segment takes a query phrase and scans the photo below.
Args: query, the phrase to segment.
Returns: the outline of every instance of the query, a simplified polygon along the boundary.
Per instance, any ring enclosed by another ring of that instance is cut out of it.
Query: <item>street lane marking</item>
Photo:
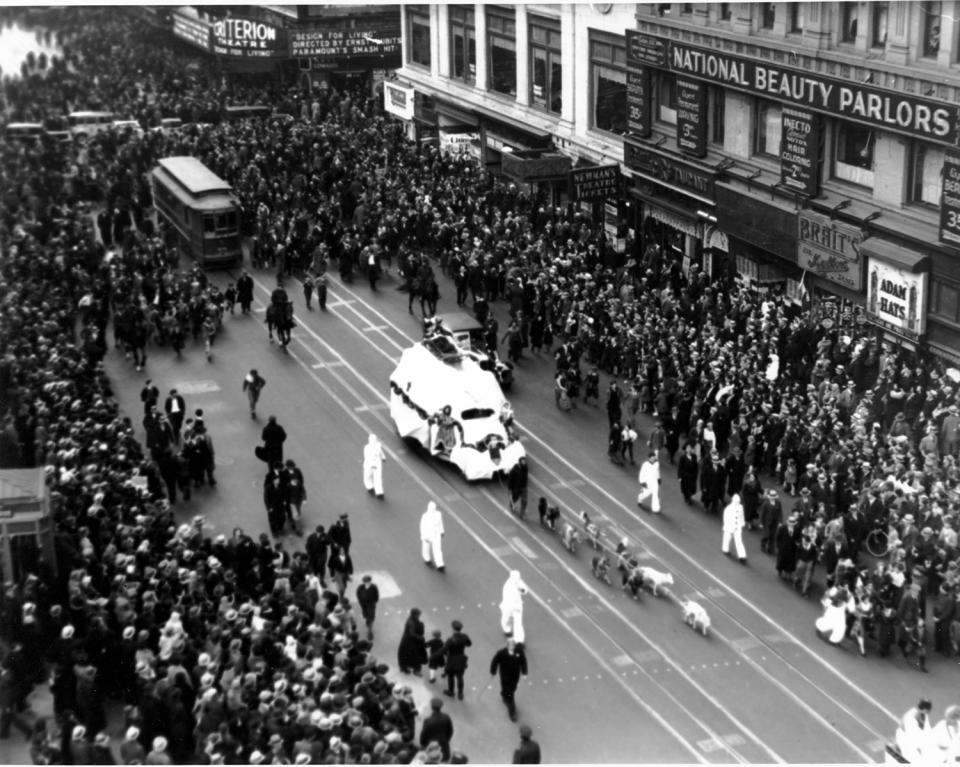
[[[782,633],[771,633],[763,636],[763,639],[771,643],[792,643],[794,639]]]
[[[332,303],[326,304],[327,308],[334,308],[344,306],[348,306],[354,304],[356,300],[350,299],[340,299]]]
[[[364,332],[379,332],[388,329],[388,326],[384,325],[376,326],[372,325],[363,329]]]
[[[639,665],[662,660],[661,654],[655,650],[652,649],[644,651],[634,654],[634,662]]]
[[[565,619],[569,619],[574,617],[583,615],[583,611],[577,607],[573,607],[561,611],[560,614]]]
[[[881,752],[885,750],[886,746],[889,741],[881,739],[871,741],[866,744],[867,749],[874,752]]]
[[[744,652],[761,646],[760,640],[754,636],[745,637],[731,640],[731,644],[740,652]]]
[[[529,559],[534,560],[538,558],[537,556],[523,540],[516,536],[510,538],[513,545],[519,552]]]
[[[366,570],[362,573],[371,575],[373,582],[378,588],[380,599],[386,599],[393,598],[401,595],[402,592],[397,582],[389,572],[381,570]]]
[[[333,360],[335,361],[323,362],[319,362],[312,365],[311,366],[312,369],[320,369],[324,368],[341,367],[346,363],[342,360]]]
[[[573,487],[580,487],[585,485],[586,481],[584,479],[576,478],[566,480],[561,480],[548,484],[548,487],[555,490],[563,489]]]
[[[366,412],[382,410],[388,410],[389,406],[386,404],[379,403],[375,404],[360,406],[354,408],[354,412]]]
[[[697,742],[697,745],[706,753],[711,753],[723,748],[744,745],[745,741],[741,735],[733,733],[703,740]]]
[[[495,555],[501,557],[516,553],[513,547],[509,545],[505,545],[499,547],[493,548],[492,551]]]
[[[724,589],[719,587],[711,586],[706,591],[707,595],[712,598],[718,598],[728,596],[728,592]]]
[[[627,654],[623,654],[613,658],[611,662],[618,667],[622,667],[634,664],[633,658]]]
[[[180,395],[194,395],[218,392],[222,389],[217,382],[212,380],[197,380],[195,381],[182,381],[176,382],[170,387],[177,390]]]

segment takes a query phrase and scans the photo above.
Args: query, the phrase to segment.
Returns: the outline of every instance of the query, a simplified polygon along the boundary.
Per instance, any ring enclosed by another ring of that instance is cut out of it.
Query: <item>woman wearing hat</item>
[[[404,626],[403,633],[398,649],[398,667],[402,673],[413,673],[419,676],[421,667],[427,662],[425,639],[425,626],[420,618],[421,612],[419,608],[412,608]]]

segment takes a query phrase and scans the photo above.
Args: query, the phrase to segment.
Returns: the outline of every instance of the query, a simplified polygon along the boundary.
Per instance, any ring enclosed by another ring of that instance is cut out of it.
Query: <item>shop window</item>
[[[710,138],[712,143],[723,145],[725,136],[725,92],[723,88],[715,86],[711,86],[709,93],[710,105]]]
[[[723,21],[730,21],[731,17],[731,12],[730,3],[725,3],[723,2],[718,4],[718,20]]]
[[[530,102],[532,106],[559,114],[562,110],[562,72],[560,31],[559,24],[545,19],[534,19],[530,25]]]
[[[945,158],[945,151],[941,148],[919,142],[915,142],[912,146],[910,161],[910,201],[914,203],[936,207],[940,205],[942,170]]]
[[[874,131],[867,127],[843,121],[838,123],[835,135],[834,170],[835,178],[863,186],[872,188],[874,183],[873,165],[874,161],[875,137]]]
[[[759,14],[759,25],[762,30],[772,30],[775,24],[776,12],[776,4],[771,2],[763,2],[758,4]]]
[[[428,13],[417,12],[408,7],[407,15],[409,34],[408,38],[409,42],[408,50],[410,63],[427,67],[431,67],[430,38],[430,25]]]
[[[788,4],[789,14],[789,32],[796,34],[802,33],[804,24],[804,2],[792,2]]]
[[[471,84],[476,81],[476,50],[475,17],[474,11],[470,8],[458,5],[449,5],[450,27],[451,75],[455,78]]]
[[[758,100],[756,108],[755,139],[755,153],[773,157],[780,157],[780,151],[782,124],[782,110],[779,104],[770,101]]]
[[[955,323],[960,322],[960,291],[955,287],[935,280],[932,284],[930,313]]]
[[[859,4],[856,2],[842,2],[840,9],[840,41],[844,43],[854,43],[857,37]]]
[[[626,49],[622,38],[600,38],[591,33],[590,47],[591,57],[591,76],[592,92],[591,127],[620,135],[626,134],[627,122]]]
[[[871,47],[884,47],[886,43],[889,12],[889,3],[879,0],[871,5],[872,16]]]
[[[657,74],[656,96],[657,108],[655,113],[659,121],[673,125],[677,124],[676,103],[676,84],[675,75],[660,70]]]
[[[489,48],[489,83],[492,91],[510,96],[516,97],[517,70],[516,37],[516,25],[514,16],[501,9],[495,12],[489,11],[487,17]]]
[[[924,0],[921,4],[922,57],[936,58],[939,53],[941,24],[942,4],[941,0]]]

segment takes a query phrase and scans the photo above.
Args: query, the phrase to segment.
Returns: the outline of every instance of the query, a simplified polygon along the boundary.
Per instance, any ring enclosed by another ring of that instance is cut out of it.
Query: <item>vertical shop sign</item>
[[[782,127],[780,152],[781,160],[781,181],[783,185],[808,196],[816,196],[819,190],[819,169],[821,138],[821,118],[813,112],[783,105],[782,110]]]
[[[953,149],[946,150],[942,172],[942,185],[940,231],[939,240],[945,243],[960,246],[960,152]]]
[[[687,154],[699,157],[705,156],[707,150],[706,133],[707,89],[705,84],[697,80],[677,75],[676,81],[677,93],[677,137],[678,147]]]
[[[627,94],[628,128],[632,133],[645,138],[651,134],[650,88],[651,79],[649,68],[642,66],[636,71],[628,71],[627,76]]]

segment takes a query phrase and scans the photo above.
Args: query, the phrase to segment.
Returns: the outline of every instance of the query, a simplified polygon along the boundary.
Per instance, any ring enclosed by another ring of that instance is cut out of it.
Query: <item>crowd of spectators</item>
[[[601,229],[580,209],[553,206],[480,168],[474,160],[410,142],[371,94],[268,84],[243,88],[176,49],[156,44],[156,34],[114,9],[69,8],[45,13],[64,51],[45,71],[3,82],[3,109],[9,121],[102,106],[149,127],[168,115],[193,123],[176,132],[147,131],[143,138],[104,133],[81,148],[55,144],[2,148],[2,328],[0,457],[6,465],[45,466],[56,520],[57,578],[41,556],[25,582],[7,585],[0,610],[1,634],[27,654],[44,650],[53,666],[63,759],[83,760],[102,726],[103,693],[127,700],[129,733],[151,761],[292,760],[307,752],[313,761],[407,761],[414,756],[410,701],[354,631],[345,602],[325,588],[305,557],[240,533],[229,540],[204,537],[202,527],[177,527],[130,420],[117,411],[102,364],[111,316],[123,339],[145,333],[143,349],[171,342],[174,327],[196,327],[193,300],[207,291],[202,272],[180,273],[172,250],[150,223],[147,173],[163,155],[193,154],[232,184],[243,202],[255,265],[322,275],[333,259],[344,276],[397,261],[412,296],[431,279],[433,261],[454,281],[458,304],[469,302],[487,327],[492,350],[509,339],[511,357],[556,347],[558,381],[576,396],[583,361],[612,378],[604,398],[611,427],[639,428],[640,413],[655,415],[670,462],[682,450],[693,456],[692,490],[710,511],[738,492],[750,525],[759,527],[778,557],[774,568],[808,594],[817,564],[825,570],[825,584],[854,594],[851,628],[864,600],[873,606],[862,625],[879,639],[886,620],[899,632],[901,648],[915,652],[931,597],[934,648],[950,656],[958,653],[958,475],[959,375],[937,361],[883,345],[869,325],[827,329],[778,292],[764,293],[690,269],[646,236],[623,267]],[[290,118],[220,122],[220,108],[229,101],[269,104]],[[877,572],[864,572],[863,541],[875,527],[887,534],[890,552]],[[502,299],[509,307],[512,325],[502,342],[488,305]],[[143,490],[134,474],[155,478]],[[40,669],[8,660],[7,668]],[[37,734],[38,759],[47,740]]]

